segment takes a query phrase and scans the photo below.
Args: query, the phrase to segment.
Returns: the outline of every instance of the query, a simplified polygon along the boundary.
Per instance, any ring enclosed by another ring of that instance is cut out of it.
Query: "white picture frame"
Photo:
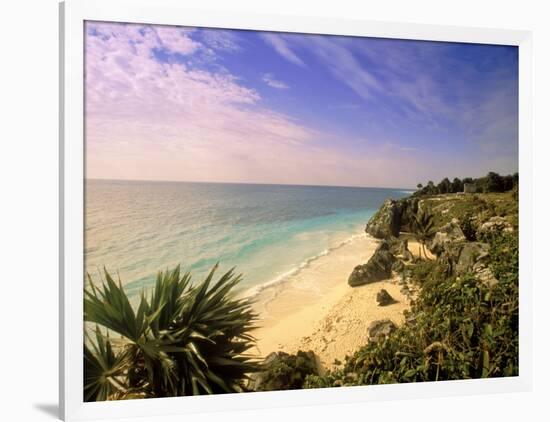
[[[60,5],[60,66],[60,102],[61,106],[60,123],[60,326],[60,408],[62,419],[69,421],[110,418],[174,415],[193,412],[291,406],[306,406],[327,403],[343,403],[526,391],[531,390],[532,380],[532,172],[531,85],[531,33],[523,31],[332,19],[321,19],[304,16],[284,16],[272,14],[250,15],[221,11],[214,13],[191,8],[179,0],[68,0]],[[83,339],[83,255],[84,111],[83,107],[84,93],[84,24],[86,20],[157,24],[165,24],[198,27],[242,29],[425,40],[512,45],[519,47],[519,169],[521,174],[520,203],[520,373],[518,377],[508,378],[324,389],[156,399],[84,403],[82,395],[83,375],[82,345]]]

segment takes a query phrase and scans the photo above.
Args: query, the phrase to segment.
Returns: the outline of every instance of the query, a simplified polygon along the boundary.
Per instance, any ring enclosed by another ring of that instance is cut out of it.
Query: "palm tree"
[[[84,344],[84,393],[85,401],[225,393],[246,391],[245,382],[249,374],[258,371],[260,366],[258,361],[246,352],[256,344],[250,333],[257,318],[248,299],[236,299],[232,291],[242,278],[231,270],[224,274],[211,286],[217,264],[202,283],[193,286],[189,272],[181,276],[179,266],[173,270],[158,273],[155,285],[149,297],[143,292],[135,310],[119,280],[117,284],[105,269],[105,281],[101,287],[95,287],[89,275],[89,288],[85,289],[84,308],[84,321],[96,325],[95,333],[87,334]]]
[[[426,259],[429,259],[427,255],[426,248],[426,243],[433,238],[436,232],[433,221],[433,215],[425,211],[419,211],[415,216],[413,223],[413,229],[415,236],[421,245],[422,246],[422,250]]]

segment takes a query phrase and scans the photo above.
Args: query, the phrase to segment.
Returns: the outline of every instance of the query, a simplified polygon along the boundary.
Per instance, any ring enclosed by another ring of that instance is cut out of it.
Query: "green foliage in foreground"
[[[407,323],[380,343],[369,343],[348,359],[343,367],[324,376],[309,376],[305,384],[309,388],[339,386],[464,379],[490,377],[514,376],[518,374],[518,238],[517,232],[490,239],[490,250],[491,268],[499,282],[491,287],[479,281],[472,275],[444,278],[439,271],[435,261],[425,262],[417,274],[426,277],[418,297],[407,316]],[[428,266],[433,266],[431,273]]]
[[[133,308],[120,282],[116,283],[106,270],[102,287],[95,287],[89,276],[90,288],[85,291],[84,306],[84,320],[98,325],[94,335],[88,336],[84,346],[84,400],[88,401],[240,392],[245,391],[244,382],[249,374],[259,369],[259,363],[245,353],[254,345],[254,339],[250,334],[256,318],[247,299],[234,299],[232,292],[241,279],[230,270],[213,283],[216,265],[203,282],[192,286],[189,272],[181,276],[179,267],[171,271],[158,274],[154,288],[148,298],[143,293],[136,309]]]

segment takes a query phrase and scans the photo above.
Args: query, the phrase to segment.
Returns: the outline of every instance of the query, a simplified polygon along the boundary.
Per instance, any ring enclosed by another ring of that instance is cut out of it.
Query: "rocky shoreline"
[[[517,232],[517,205],[511,208],[506,196],[446,194],[421,198],[413,196],[399,200],[388,199],[366,225],[365,232],[380,242],[368,260],[356,266],[349,275],[347,282],[352,289],[346,293],[345,299],[334,306],[320,322],[313,335],[289,346],[287,351],[294,353],[305,353],[311,359],[302,359],[310,375],[320,376],[327,370],[338,370],[339,358],[334,363],[326,362],[326,351],[331,342],[336,342],[348,335],[350,320],[345,318],[347,307],[355,299],[361,301],[356,318],[363,325],[361,338],[354,343],[357,349],[363,344],[381,342],[407,320],[404,313],[421,289],[421,285],[436,274],[440,279],[451,278],[472,277],[487,286],[499,284],[490,264],[490,241],[495,235]],[[273,381],[274,373],[288,366],[288,358],[294,356],[279,353],[270,355],[268,369],[259,378]],[[383,309],[399,308],[399,314],[387,313],[392,317],[384,317]],[[315,356],[316,370],[312,370],[311,360]],[[423,268],[429,266],[431,273],[422,274]],[[260,382],[257,386],[259,390],[268,388]],[[423,229],[426,235],[422,238],[421,224],[428,225]],[[289,371],[304,372],[299,367]],[[419,284],[419,278],[426,278]],[[371,318],[374,312],[378,318]],[[325,359],[318,358],[325,353]],[[285,389],[278,383],[278,389]],[[339,322],[341,326],[334,331]],[[370,317],[364,315],[370,312]],[[332,339],[329,343],[327,337]]]

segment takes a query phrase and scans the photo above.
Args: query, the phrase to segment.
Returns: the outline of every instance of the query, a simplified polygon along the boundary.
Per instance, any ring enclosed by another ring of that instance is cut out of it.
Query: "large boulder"
[[[397,329],[397,326],[389,319],[385,319],[379,320],[374,321],[369,325],[368,330],[369,342],[377,342],[384,339],[385,337],[389,335]]]
[[[271,391],[295,389],[301,389],[307,375],[318,375],[318,368],[314,353],[311,351],[305,352],[300,350],[294,355],[283,352],[274,352],[267,356],[264,362],[264,371],[251,375],[251,389],[255,391]]]
[[[459,221],[455,218],[448,223],[440,228],[428,246],[429,250],[434,254],[439,255],[445,251],[447,245],[451,243],[454,244],[464,242],[466,241],[466,238],[461,228],[460,229]]]
[[[366,264],[356,266],[349,277],[348,282],[350,286],[354,287],[379,281],[390,278],[392,274],[392,266],[395,261],[394,255],[390,252],[388,242],[382,242],[375,251],[372,256]]]
[[[380,208],[367,223],[365,231],[372,236],[379,239],[387,239],[391,237],[398,237],[400,232],[401,220],[401,214],[402,210],[400,202],[388,198]]]

